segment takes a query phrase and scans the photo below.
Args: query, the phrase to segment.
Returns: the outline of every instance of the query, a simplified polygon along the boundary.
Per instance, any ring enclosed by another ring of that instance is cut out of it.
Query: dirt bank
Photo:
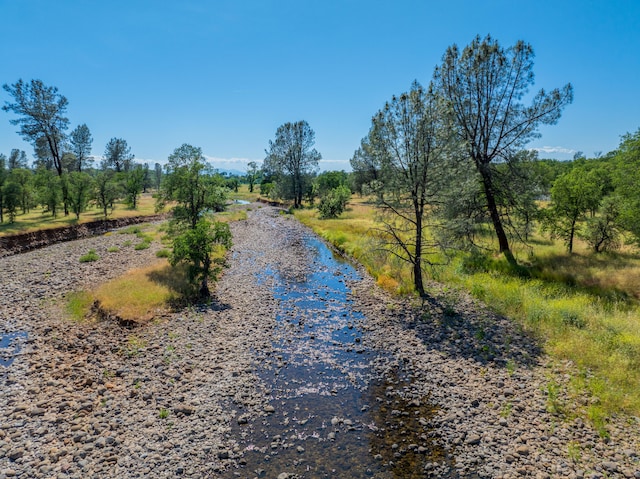
[[[111,230],[134,224],[161,220],[166,218],[166,214],[161,215],[139,216],[115,219],[94,221],[70,226],[46,229],[20,234],[5,236],[0,236],[0,257],[21,253],[62,242],[75,240],[101,234]]]

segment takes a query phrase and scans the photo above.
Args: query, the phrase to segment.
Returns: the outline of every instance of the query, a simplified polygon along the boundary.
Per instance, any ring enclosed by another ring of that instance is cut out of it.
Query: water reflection
[[[434,411],[424,397],[412,397],[409,382],[399,369],[382,378],[373,367],[374,363],[385,359],[385,354],[366,347],[366,336],[360,325],[367,319],[353,307],[347,282],[360,277],[353,266],[335,257],[323,243],[315,238],[307,238],[304,246],[311,252],[310,267],[307,271],[265,271],[259,281],[271,280],[274,295],[280,303],[273,350],[255,353],[261,361],[260,375],[271,391],[270,409],[259,421],[235,425],[234,436],[239,437],[244,456],[238,467],[227,472],[227,477],[277,477],[283,473],[306,478],[345,477],[403,478],[424,477],[424,466],[429,462],[446,460],[445,451],[435,445],[428,423]]]

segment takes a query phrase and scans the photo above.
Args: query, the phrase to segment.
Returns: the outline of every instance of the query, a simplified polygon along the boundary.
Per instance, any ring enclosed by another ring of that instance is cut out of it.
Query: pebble
[[[70,242],[0,259],[0,313],[7,331],[29,331],[19,356],[0,378],[0,410],[7,413],[0,424],[0,477],[174,477],[218,477],[226,468],[243,460],[237,437],[230,432],[232,422],[258,424],[258,420],[284,422],[277,401],[256,381],[257,351],[272,351],[273,312],[277,306],[268,285],[255,283],[254,276],[273,264],[285,265],[292,275],[302,275],[314,265],[304,264],[286,246],[307,231],[292,220],[280,217],[276,210],[266,207],[252,211],[247,220],[232,224],[235,245],[229,256],[229,266],[216,286],[217,305],[176,312],[162,312],[154,322],[143,327],[124,328],[107,320],[90,323],[72,323],[62,317],[63,294],[93,287],[131,268],[149,265],[162,245],[155,241],[150,249],[137,251],[123,244],[135,236],[116,233]],[[370,400],[372,407],[385,406],[393,421],[413,421],[428,434],[433,430],[455,460],[460,476],[477,472],[479,477],[580,477],[578,470],[640,478],[638,437],[622,416],[607,423],[612,441],[602,441],[588,422],[564,422],[547,411],[544,392],[552,368],[571,370],[570,366],[553,364],[510,323],[463,295],[455,306],[456,317],[445,316],[436,296],[418,315],[413,300],[392,298],[377,287],[374,280],[362,270],[363,280],[349,282],[355,307],[368,316],[361,332],[356,322],[353,342],[389,353],[390,359],[374,366],[389,373],[400,363],[413,380],[409,391],[393,386]],[[428,435],[424,439],[396,440],[393,461],[402,462],[410,450],[429,458]],[[288,448],[303,465],[313,449],[284,434],[274,450],[282,455]],[[330,421],[333,428],[368,428],[360,421],[333,416]],[[444,460],[420,472],[431,477],[447,477],[450,472]],[[567,443],[579,445],[580,464],[573,464],[567,457]],[[78,257],[94,248],[102,258],[94,263],[79,263]],[[335,431],[319,432],[338,447],[343,437],[356,437],[357,431],[336,437]],[[434,416],[413,416],[427,401],[437,407]],[[565,394],[571,375],[559,370],[560,395]],[[372,455],[375,462],[392,467],[380,454]],[[508,359],[518,365],[514,372],[506,369]],[[290,472],[280,472],[278,479],[297,477]],[[386,427],[384,422],[370,425],[371,431]],[[490,355],[474,346],[480,344],[492,349]],[[508,353],[501,341],[511,338]],[[290,424],[306,425],[297,416]],[[268,449],[260,455],[277,459]],[[282,357],[271,364],[285,367]],[[108,247],[119,247],[119,252],[107,253]],[[406,407],[393,403],[404,399]]]

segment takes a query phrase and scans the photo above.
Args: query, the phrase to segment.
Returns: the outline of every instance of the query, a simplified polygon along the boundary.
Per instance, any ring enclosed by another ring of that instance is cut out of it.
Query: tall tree
[[[503,223],[495,177],[495,167],[497,163],[511,161],[517,151],[532,139],[538,137],[537,128],[542,124],[555,124],[560,117],[563,108],[573,100],[573,88],[569,83],[561,89],[555,89],[548,93],[542,90],[537,93],[528,107],[523,104],[522,99],[534,82],[533,65],[533,48],[522,40],[505,50],[490,35],[482,39],[478,36],[461,52],[455,44],[448,48],[441,64],[436,70],[436,78],[444,95],[448,99],[458,135],[466,147],[466,156],[470,159],[480,175],[487,207],[499,244],[499,248],[510,263],[515,264]]]
[[[321,158],[321,154],[312,147],[315,143],[315,134],[306,121],[302,120],[294,123],[288,122],[278,127],[274,141],[270,140],[263,166],[266,171],[277,174],[281,180],[287,183],[289,187],[285,194],[286,198],[294,199],[294,208],[301,208],[304,191],[305,176],[317,170],[318,162]]]
[[[183,144],[170,155],[166,167],[166,173],[158,199],[157,207],[162,209],[167,202],[176,201],[177,205],[173,208],[174,219],[179,223],[187,224],[193,229],[206,211],[223,211],[226,203],[226,194],[223,187],[219,185],[213,171],[203,157],[201,148],[186,144]]]
[[[153,176],[155,190],[159,192],[161,185],[163,175],[162,168],[162,167],[160,163],[155,163],[154,170],[154,178]]]
[[[57,172],[60,177],[63,172],[62,164],[63,146],[66,136],[69,120],[64,116],[69,102],[63,95],[59,94],[57,87],[46,87],[41,80],[32,80],[27,84],[21,79],[13,85],[4,84],[3,88],[13,97],[14,103],[7,102],[3,107],[3,111],[12,112],[19,117],[10,121],[11,124],[20,126],[19,134],[35,146],[37,140],[42,138],[47,146]]]
[[[9,170],[20,168],[27,168],[28,166],[27,154],[23,151],[18,149],[12,149],[8,157],[7,162],[7,166]]]
[[[64,173],[62,158],[64,152],[63,147],[69,122],[65,115],[68,104],[68,99],[59,93],[57,87],[48,87],[40,80],[32,80],[27,84],[21,79],[13,85],[3,85],[4,89],[13,97],[14,103],[7,102],[3,107],[4,111],[15,113],[19,118],[9,120],[11,124],[20,126],[19,134],[32,143],[37,152],[41,150],[47,151],[47,155],[60,178]],[[67,189],[63,188],[63,197],[65,208],[65,215],[68,215]]]
[[[80,172],[90,166],[92,159],[90,158],[93,139],[90,130],[86,124],[80,124],[70,133],[70,150],[75,155],[76,163],[76,171]]]
[[[136,156],[131,153],[131,150],[125,139],[115,137],[110,139],[105,148],[103,164],[103,169],[111,167],[117,172],[127,172],[131,168],[133,159]]]
[[[255,183],[256,183],[258,178],[260,169],[255,161],[252,161],[248,163],[247,175],[246,176],[248,182],[249,188],[249,192],[253,192]]]
[[[388,251],[412,266],[415,289],[422,297],[425,293],[423,279],[423,265],[428,254],[440,251],[440,245],[428,228],[427,216],[433,214],[439,203],[439,194],[445,179],[443,173],[446,169],[447,156],[451,148],[451,130],[447,124],[447,116],[443,114],[443,103],[431,85],[426,90],[415,81],[409,92],[394,97],[373,118],[368,142],[381,162],[381,184],[386,194],[378,196],[378,205],[383,211],[383,227],[380,232],[383,243]]]

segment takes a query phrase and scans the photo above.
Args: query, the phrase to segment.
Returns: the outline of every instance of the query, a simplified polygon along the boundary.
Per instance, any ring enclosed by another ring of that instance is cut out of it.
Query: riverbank
[[[13,364],[0,372],[0,477],[216,477],[237,472],[241,478],[259,475],[243,467],[247,447],[241,439],[238,423],[258,426],[274,414],[273,393],[258,373],[265,354],[277,355],[279,300],[274,297],[274,279],[263,274],[268,269],[303,278],[316,268],[303,244],[310,231],[274,208],[253,206],[246,220],[231,224],[235,243],[211,304],[167,314],[142,328],[127,329],[108,322],[72,323],[61,314],[64,294],[89,287],[154,260],[158,244],[140,252],[125,246],[127,235],[105,235],[52,246],[1,260],[0,305],[4,332],[25,332],[29,334]],[[602,439],[589,425],[563,418],[550,408],[561,405],[565,388],[560,365],[549,365],[532,340],[519,333],[511,323],[494,315],[469,298],[463,298],[453,308],[436,302],[418,305],[385,294],[361,271],[362,279],[345,279],[355,311],[362,313],[360,347],[388,353],[371,367],[383,375],[402,368],[408,381],[398,381],[379,393],[380,401],[405,400],[436,405],[435,415],[421,426],[450,456],[448,461],[426,461],[416,473],[428,477],[640,477],[638,421],[632,418],[609,424],[610,438]],[[277,441],[267,454],[301,446],[300,461],[319,439],[310,437]],[[326,416],[327,429],[318,432],[325,439],[334,428],[340,434],[349,425]],[[94,263],[78,263],[78,257],[93,248],[102,259]],[[407,454],[415,445],[397,443],[391,456]],[[107,253],[109,247],[119,247],[119,252]]]

